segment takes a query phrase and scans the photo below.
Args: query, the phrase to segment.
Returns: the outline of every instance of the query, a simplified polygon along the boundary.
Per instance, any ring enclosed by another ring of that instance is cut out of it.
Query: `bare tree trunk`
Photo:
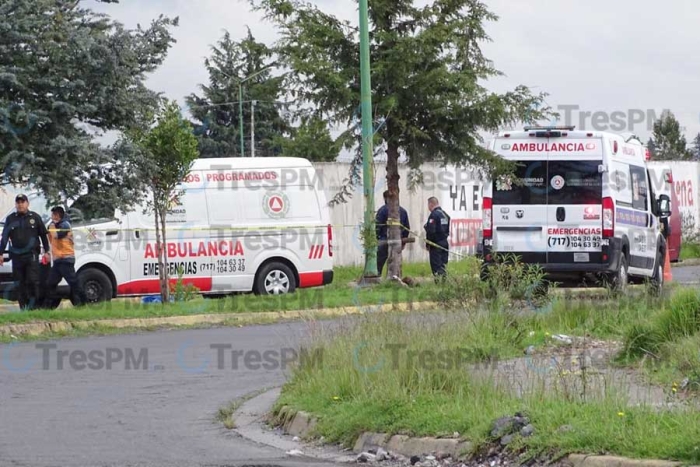
[[[163,204],[163,209],[160,216],[161,228],[161,232],[163,243],[163,281],[161,286],[162,290],[161,294],[165,294],[164,303],[169,303],[170,299],[170,288],[167,247],[166,224],[167,208],[167,204]]]
[[[399,184],[398,159],[399,155],[398,148],[390,144],[387,149],[387,163],[386,170],[387,188],[389,192],[388,203],[388,216],[391,222],[400,223],[399,198]],[[395,277],[401,279],[401,266],[402,256],[401,235],[402,227],[398,224],[389,226],[388,233],[389,247],[388,254],[388,269],[387,278],[391,279]]]
[[[163,233],[161,231],[161,220],[162,212],[160,204],[157,200],[154,200],[155,225],[156,229],[156,248],[158,256],[158,264],[160,288],[161,303],[165,304],[169,302],[166,274],[166,268],[165,255],[166,251]]]

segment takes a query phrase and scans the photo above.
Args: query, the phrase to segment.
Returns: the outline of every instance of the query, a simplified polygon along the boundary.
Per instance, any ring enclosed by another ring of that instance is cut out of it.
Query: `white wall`
[[[415,193],[408,190],[408,179],[409,169],[405,166],[400,167],[400,203],[408,212],[411,231],[424,235],[423,227],[429,215],[427,200],[430,196],[436,196],[440,200],[441,206],[452,219],[450,245],[453,252],[460,254],[474,254],[476,246],[478,229],[481,225],[481,186],[478,180],[478,174],[472,171],[451,167],[443,168],[436,164],[427,164],[422,167],[424,185],[416,187]],[[363,249],[359,236],[360,226],[364,218],[364,200],[361,182],[352,192],[353,196],[344,204],[340,204],[331,208],[331,219],[334,226],[335,246],[335,265],[364,265]],[[328,200],[332,199],[341,189],[343,182],[349,175],[350,165],[343,163],[316,163],[316,167]],[[386,172],[384,166],[378,164],[375,168],[374,196],[375,212],[383,205],[383,193],[386,188]],[[409,262],[428,261],[428,255],[421,242],[417,240],[415,244],[407,244],[403,254],[403,260]],[[451,259],[458,258],[452,254]]]
[[[677,197],[682,224],[683,232],[688,233],[698,230],[700,217],[700,193],[697,188],[700,188],[700,163],[696,162],[651,162],[650,165],[669,165],[672,169],[674,190]]]

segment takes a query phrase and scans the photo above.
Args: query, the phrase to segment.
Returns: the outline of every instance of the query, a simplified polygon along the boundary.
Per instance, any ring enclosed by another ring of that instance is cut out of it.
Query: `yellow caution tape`
[[[242,231],[271,231],[284,230],[315,229],[327,229],[329,224],[321,225],[296,225],[274,226],[239,227],[227,226],[185,227],[180,227],[170,226],[166,227],[166,233],[170,232],[189,231],[222,231],[222,230],[235,232]],[[156,227],[140,228],[98,228],[86,226],[80,226],[69,229],[57,229],[51,228],[49,232],[86,232],[90,233],[103,232],[145,232],[156,231]],[[375,224],[375,227],[390,226],[398,226],[406,230],[415,237],[433,247],[447,251],[451,254],[462,257],[468,257],[472,255],[459,254],[428,240],[425,235],[411,230],[402,225],[398,220],[390,218],[386,224]],[[359,228],[362,224],[330,224],[332,228],[336,229],[341,228]]]

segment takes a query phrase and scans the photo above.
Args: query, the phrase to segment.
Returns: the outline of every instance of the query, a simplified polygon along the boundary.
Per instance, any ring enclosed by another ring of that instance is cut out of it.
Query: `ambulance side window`
[[[548,205],[597,204],[602,203],[602,194],[603,180],[602,175],[598,170],[599,161],[588,161],[573,160],[569,161],[550,161],[548,166],[549,190]]]
[[[630,169],[632,192],[632,204],[634,209],[639,210],[646,211],[648,207],[647,198],[648,198],[647,181],[645,171],[645,169],[641,167],[630,165]]]

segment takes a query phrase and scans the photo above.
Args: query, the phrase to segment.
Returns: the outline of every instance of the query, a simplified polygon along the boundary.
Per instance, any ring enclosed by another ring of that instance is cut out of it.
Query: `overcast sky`
[[[700,33],[696,24],[700,7],[693,2],[671,0],[662,4],[648,0],[582,0],[555,2],[548,0],[486,0],[489,7],[500,19],[485,26],[493,42],[484,44],[485,53],[506,76],[488,83],[490,89],[501,92],[522,84],[550,94],[547,101],[550,106],[578,106],[565,121],[563,109],[560,123],[574,124],[579,128],[637,133],[645,142],[651,133],[650,113],[660,116],[662,109],[671,109],[685,129],[688,142],[700,131],[700,61],[695,58],[700,46]],[[174,30],[176,40],[164,64],[147,82],[150,87],[178,100],[184,106],[184,96],[199,91],[197,85],[209,80],[202,61],[226,28],[237,41],[245,34],[248,25],[257,39],[271,44],[276,38],[276,31],[256,13],[251,12],[247,2],[232,0],[121,0],[117,5],[86,2],[87,6],[106,13],[127,26],[146,25],[160,14],[180,17],[180,26]],[[322,9],[357,23],[356,3],[350,0],[321,0],[318,4]],[[581,123],[581,111],[605,113],[594,127],[591,117]],[[624,128],[611,128],[611,112],[623,112],[624,118],[615,118]],[[644,122],[632,125],[627,116],[631,113],[644,116]]]

